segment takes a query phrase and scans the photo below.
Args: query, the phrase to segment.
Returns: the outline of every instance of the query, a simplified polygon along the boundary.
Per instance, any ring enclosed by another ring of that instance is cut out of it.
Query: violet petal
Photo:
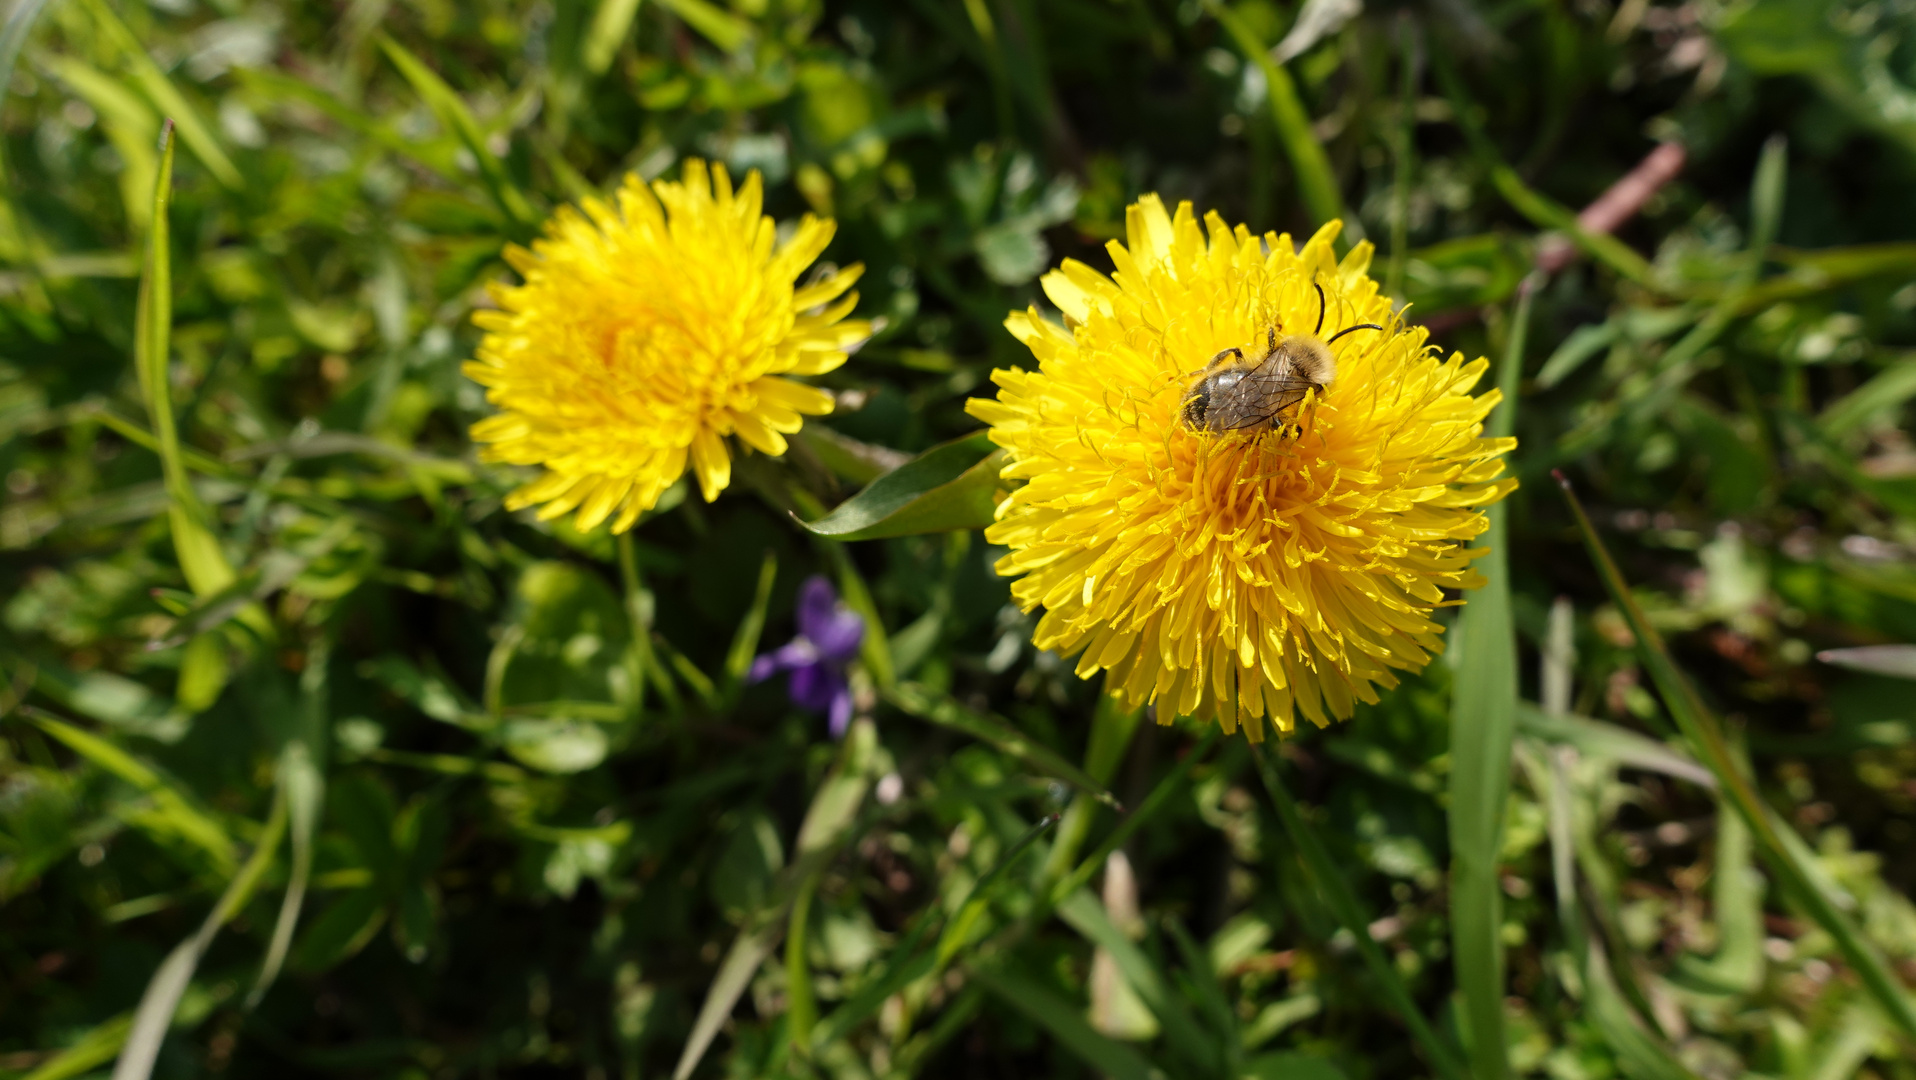
[[[828,580],[817,574],[804,580],[799,590],[796,607],[796,622],[800,636],[818,642],[837,609],[837,595]]]
[[[851,692],[841,679],[831,700],[829,708],[829,731],[833,739],[842,739],[846,731],[853,712],[853,702]]]
[[[789,696],[794,703],[807,710],[817,712],[824,711],[830,706],[833,696],[844,684],[842,677],[824,663],[818,663],[797,668],[792,672],[789,688]]]
[[[856,656],[864,634],[864,620],[856,613],[840,609],[833,612],[823,623],[807,632],[807,636],[817,648],[821,657],[829,661],[841,664],[846,663]]]

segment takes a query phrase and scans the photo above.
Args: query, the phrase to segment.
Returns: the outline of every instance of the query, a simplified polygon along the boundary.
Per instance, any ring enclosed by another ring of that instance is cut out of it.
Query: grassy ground
[[[1907,680],[1818,661],[1820,650],[1916,641],[1916,464],[1907,403],[1916,393],[1916,19],[1906,5],[1792,0],[1375,3],[1341,23],[1335,5],[1185,0],[542,0],[538,3],[12,0],[0,39],[0,928],[0,1076],[230,1076],[697,1075],[1664,1078],[1912,1076],[1916,1021],[1900,982],[1916,975],[1916,725]],[[1380,249],[1375,271],[1445,347],[1514,364],[1517,493],[1506,503],[1503,585],[1470,604],[1447,657],[1343,726],[1300,734],[1267,759],[1191,725],[1139,724],[1031,640],[975,531],[839,544],[789,522],[852,494],[885,463],[977,430],[962,404],[1027,354],[1000,326],[1062,257],[1104,266],[1127,202],[1150,190],[1251,225],[1304,234],[1335,213]],[[867,265],[859,313],[885,326],[827,385],[842,408],[783,460],[749,459],[721,501],[670,498],[623,543],[501,509],[520,473],[477,463],[465,431],[487,406],[461,374],[483,290],[554,206],[692,155],[763,172],[771,214],[836,216],[832,261]],[[842,744],[744,666],[790,633],[798,584],[826,573],[875,620],[857,679],[868,710]],[[1682,169],[1620,219],[1564,242],[1572,217],[1664,143],[1682,147]],[[1607,583],[1550,471],[1573,480],[1622,576]]]

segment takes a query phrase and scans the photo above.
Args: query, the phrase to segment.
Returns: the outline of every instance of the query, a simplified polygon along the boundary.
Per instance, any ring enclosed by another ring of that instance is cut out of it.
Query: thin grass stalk
[[[1416,91],[1421,67],[1421,49],[1415,23],[1408,13],[1399,13],[1400,47],[1400,80],[1397,127],[1393,137],[1394,171],[1390,226],[1390,252],[1386,269],[1385,292],[1396,300],[1404,300],[1403,282],[1408,254],[1408,225],[1411,189],[1415,174]]]
[[[1289,72],[1271,58],[1268,47],[1240,15],[1215,0],[1206,0],[1206,6],[1225,28],[1249,61],[1257,65],[1264,75],[1273,122],[1293,168],[1304,205],[1314,224],[1321,225],[1332,220],[1344,220],[1348,226],[1355,223],[1346,212],[1332,166],[1318,139]]]
[[[1691,748],[1718,779],[1720,790],[1751,829],[1767,864],[1790,898],[1829,934],[1873,997],[1906,1037],[1916,1040],[1916,1005],[1881,955],[1817,882],[1801,853],[1808,850],[1799,837],[1784,837],[1777,821],[1738,762],[1719,721],[1674,662],[1660,634],[1644,615],[1566,477],[1554,472],[1583,539],[1605,585],[1635,637],[1638,654]]]
[[[1497,1080],[1507,1074],[1503,1010],[1505,961],[1502,944],[1502,891],[1498,877],[1518,702],[1517,656],[1511,609],[1506,542],[1506,503],[1486,508],[1488,527],[1475,546],[1487,552],[1475,563],[1487,581],[1466,603],[1459,624],[1463,655],[1454,690],[1448,818],[1451,849],[1451,925],[1456,975],[1464,1000],[1463,1018],[1469,1032],[1473,1072],[1481,1080]],[[1517,396],[1533,296],[1541,279],[1533,274],[1521,287],[1498,377],[1503,400],[1490,418],[1488,436],[1505,439],[1514,431]]]
[[[1387,999],[1387,1006],[1394,1010],[1426,1054],[1428,1062],[1443,1080],[1465,1080],[1467,1074],[1454,1049],[1431,1028],[1396,968],[1370,934],[1370,921],[1332,857],[1303,817],[1263,744],[1251,743],[1251,754],[1274,807],[1305,869],[1335,917],[1353,937],[1357,950]]]

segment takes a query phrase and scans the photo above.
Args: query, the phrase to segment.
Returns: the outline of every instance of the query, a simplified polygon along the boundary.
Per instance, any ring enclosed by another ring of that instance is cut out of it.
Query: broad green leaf
[[[909,455],[884,447],[850,438],[822,424],[809,424],[794,437],[794,441],[802,443],[818,456],[820,462],[836,476],[858,484],[867,484],[911,461]]]
[[[813,533],[845,541],[876,539],[952,530],[982,528],[991,524],[1001,486],[998,475],[1004,452],[995,449],[983,432],[935,447],[881,477],[816,521],[800,524]]]

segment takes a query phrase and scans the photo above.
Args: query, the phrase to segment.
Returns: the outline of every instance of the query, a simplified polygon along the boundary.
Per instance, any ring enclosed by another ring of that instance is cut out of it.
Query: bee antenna
[[[1340,338],[1355,331],[1368,329],[1381,331],[1384,329],[1381,325],[1367,323],[1353,326],[1345,329],[1332,336],[1325,344],[1333,343]]]
[[[1327,304],[1324,291],[1320,283],[1314,281],[1313,286],[1316,290],[1320,300],[1320,315],[1313,336],[1321,335],[1322,326],[1324,322]]]

